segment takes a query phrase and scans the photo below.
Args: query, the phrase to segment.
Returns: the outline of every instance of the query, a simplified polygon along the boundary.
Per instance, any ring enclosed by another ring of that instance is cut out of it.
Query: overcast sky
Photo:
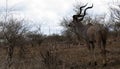
[[[90,15],[100,15],[105,14],[109,12],[108,9],[109,7],[107,6],[112,4],[112,2],[116,2],[116,0],[8,0],[8,8],[11,8],[11,13],[12,11],[15,15],[20,17],[23,18],[30,20],[32,23],[33,21],[33,26],[38,25],[36,24],[41,24],[42,32],[45,34],[59,33],[63,30],[61,26],[60,28],[60,21],[61,21],[63,17],[71,17],[74,13],[73,8],[74,8],[73,6],[80,1],[81,2],[84,4],[89,3],[88,5],[91,5],[93,2],[94,6],[93,9],[90,11],[88,11],[93,13]],[[0,11],[2,14],[5,10],[6,2],[6,0],[0,0]]]

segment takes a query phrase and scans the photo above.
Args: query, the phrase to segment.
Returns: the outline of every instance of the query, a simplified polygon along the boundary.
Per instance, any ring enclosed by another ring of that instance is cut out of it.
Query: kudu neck
[[[86,39],[87,35],[86,36],[87,29],[90,27],[88,25],[84,25],[82,22],[78,22],[76,25],[75,30],[76,28],[76,33],[80,36],[81,36]]]
[[[78,31],[82,31],[84,29],[85,25],[84,26],[82,22],[76,22],[76,28],[80,30]]]

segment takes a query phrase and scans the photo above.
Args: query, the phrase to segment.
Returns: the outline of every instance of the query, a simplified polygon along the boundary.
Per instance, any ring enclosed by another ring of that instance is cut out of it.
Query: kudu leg
[[[101,53],[103,60],[103,66],[106,66],[107,62],[106,61],[106,52],[105,45],[104,42],[101,48]]]
[[[96,55],[95,46],[93,42],[91,44],[91,52],[93,60],[92,60],[95,66],[96,65],[97,65],[96,59]]]
[[[90,48],[88,51],[88,56],[89,60],[88,65],[91,65],[92,63],[92,53]]]
[[[89,61],[88,64],[89,65],[91,65],[91,57],[92,59],[91,55],[91,51],[90,44],[87,42],[88,54],[88,56],[89,60],[87,61]]]
[[[89,43],[91,44],[88,44],[89,56],[89,64],[90,66],[93,62],[94,65],[97,65],[96,59],[96,55],[94,43]]]
[[[101,52],[102,60],[103,66],[106,66],[107,62],[106,64],[106,53],[104,49],[102,49]]]

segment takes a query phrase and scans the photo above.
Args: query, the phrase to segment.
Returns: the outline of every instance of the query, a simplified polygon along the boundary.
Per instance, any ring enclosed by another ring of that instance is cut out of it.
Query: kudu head
[[[87,6],[87,4],[83,6],[81,6],[79,10],[80,10],[79,14],[73,15],[72,19],[73,17],[73,21],[71,23],[70,22],[68,26],[71,27],[73,27],[79,24],[80,22],[81,24],[81,22],[84,18],[86,14],[87,9],[91,9],[93,7],[93,3],[92,6],[85,8],[84,11],[83,10],[83,8]],[[82,12],[83,11],[83,15]]]

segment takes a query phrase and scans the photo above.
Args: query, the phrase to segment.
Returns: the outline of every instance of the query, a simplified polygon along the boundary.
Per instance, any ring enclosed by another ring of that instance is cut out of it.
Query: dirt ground
[[[23,53],[22,51],[22,55],[19,48],[20,47],[17,47],[15,48],[13,57],[12,61],[12,65],[10,69],[51,69],[48,67],[46,67],[50,65],[50,66],[54,65],[55,62],[57,67],[58,66],[58,68],[56,67],[57,68],[50,68],[52,69],[120,69],[120,41],[111,41],[113,42],[109,42],[107,43],[107,47],[106,49],[108,50],[107,55],[107,66],[105,67],[102,66],[101,58],[100,53],[100,51],[97,46],[96,49],[96,53],[98,65],[96,66],[92,66],[94,65],[89,66],[88,63],[89,59],[91,59],[88,55],[88,51],[86,47],[87,46],[79,45],[71,45],[61,44],[57,45],[43,46],[34,46],[36,47],[26,46],[25,48]],[[7,53],[7,48],[1,47],[0,50],[0,69],[5,69],[7,60],[6,61]],[[49,60],[49,54],[48,57],[46,56],[44,52],[49,49],[49,51],[55,55],[57,56],[53,58],[53,60],[56,59],[55,61],[48,61],[46,62],[54,62],[50,64],[45,63],[45,61],[43,61],[43,57],[42,59],[41,54],[42,52],[45,58],[44,59],[48,60],[47,59]],[[60,60],[60,62],[57,62],[57,60]]]

